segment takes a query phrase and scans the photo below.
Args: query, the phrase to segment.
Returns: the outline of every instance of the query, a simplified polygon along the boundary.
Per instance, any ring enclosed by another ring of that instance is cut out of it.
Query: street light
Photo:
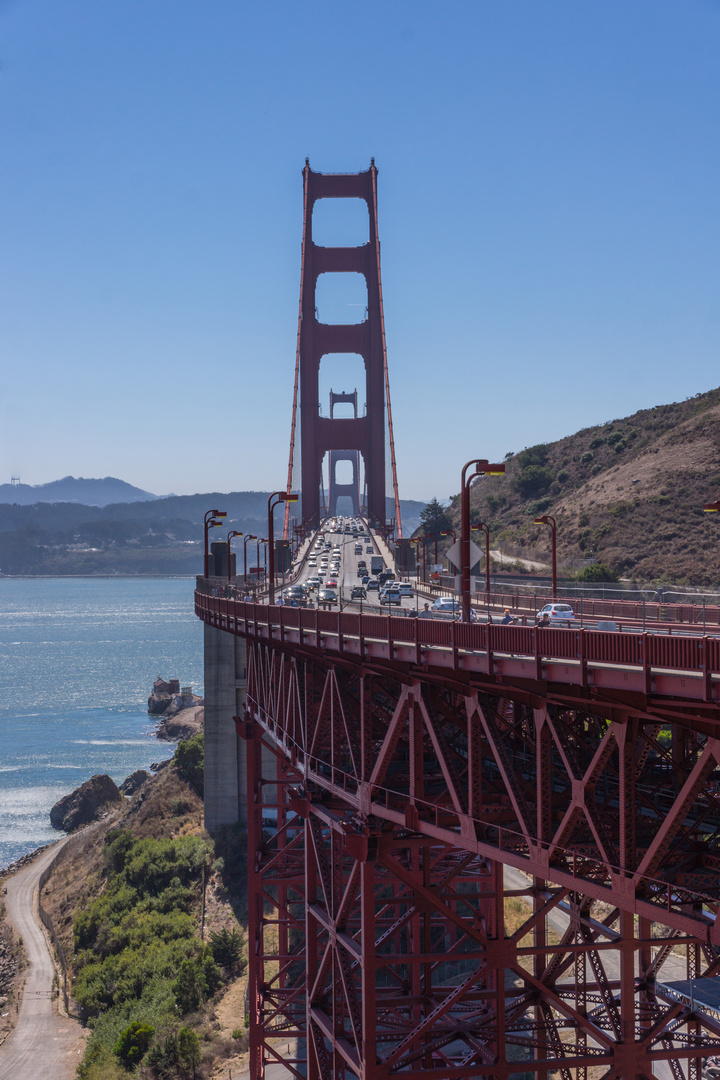
[[[243,560],[243,567],[244,581],[247,585],[247,541],[257,539],[256,535],[250,534],[244,537]]]
[[[227,537],[227,575],[228,585],[231,581],[231,543],[230,545],[231,538],[243,535],[242,531],[233,530],[228,532]]]
[[[534,519],[534,524],[545,524],[550,525],[551,531],[552,569],[552,594],[554,600],[557,595],[557,575],[556,552],[556,521],[551,515],[544,515]]]
[[[298,502],[298,494],[292,494],[286,491],[277,491],[270,495],[268,501],[268,533],[269,563],[268,602],[273,605],[275,601],[275,564],[273,511],[275,507],[281,503]],[[273,499],[277,500],[273,503]]]
[[[267,541],[261,538],[257,537],[256,540],[256,563],[258,582],[259,586],[260,569],[259,558],[259,548],[261,543],[266,545]],[[265,561],[267,557],[267,548],[265,548]]]
[[[485,571],[486,585],[485,590],[488,596],[490,592],[490,529],[488,524],[479,522],[471,526],[471,531],[478,531],[483,530],[485,535]]]
[[[471,609],[470,596],[470,487],[472,480],[479,476],[488,475],[503,475],[505,471],[505,464],[491,464],[485,459],[475,459],[467,462],[463,467],[461,474],[461,585],[462,617],[464,621],[469,622]],[[468,475],[468,469],[474,470]]]
[[[208,510],[204,516],[204,576],[206,579],[209,575],[209,555],[208,532],[211,527],[220,527],[223,521],[214,519],[223,519],[227,517],[227,513],[216,510]]]

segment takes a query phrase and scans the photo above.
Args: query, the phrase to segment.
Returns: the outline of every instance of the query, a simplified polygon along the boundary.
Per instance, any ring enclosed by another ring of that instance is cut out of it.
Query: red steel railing
[[[648,676],[651,670],[705,677],[703,697],[710,700],[713,674],[720,674],[720,638],[704,636],[672,636],[640,632],[620,632],[456,622],[256,604],[208,595],[198,590],[194,596],[197,616],[227,631],[283,641],[292,637],[307,645],[364,655],[366,649],[383,648],[390,659],[399,655],[397,649],[412,648],[424,664],[448,667],[448,653],[452,654],[453,666],[482,671],[492,670],[490,660],[534,659],[539,677],[542,663],[566,661],[580,667],[582,684],[587,684],[587,666],[642,669]],[[554,674],[552,678],[563,682],[562,675]],[[577,683],[577,677],[568,677],[567,681]]]

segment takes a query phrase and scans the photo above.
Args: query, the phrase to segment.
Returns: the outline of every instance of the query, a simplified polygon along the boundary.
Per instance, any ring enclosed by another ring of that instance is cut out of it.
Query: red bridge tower
[[[401,528],[386,353],[377,220],[377,170],[373,158],[369,170],[355,174],[326,174],[312,171],[307,160],[304,170],[304,217],[297,355],[288,480],[288,491],[292,486],[299,404],[302,506],[303,524],[312,527],[318,525],[324,500],[322,490],[322,464],[325,453],[330,453],[331,493],[333,487],[335,463],[339,460],[353,460],[353,488],[359,496],[360,486],[357,471],[362,458],[367,496],[367,515],[374,524],[386,523],[385,483],[386,469],[386,409],[398,536]],[[343,418],[327,417],[320,416],[319,371],[322,356],[331,353],[359,354],[364,359],[366,382],[365,389],[366,415]],[[359,198],[367,203],[369,218],[369,241],[357,247],[322,247],[313,242],[313,212],[317,201],[324,198]],[[367,286],[367,316],[358,324],[325,324],[318,320],[315,295],[318,279],[322,273],[362,273]],[[336,489],[336,495],[347,493]]]

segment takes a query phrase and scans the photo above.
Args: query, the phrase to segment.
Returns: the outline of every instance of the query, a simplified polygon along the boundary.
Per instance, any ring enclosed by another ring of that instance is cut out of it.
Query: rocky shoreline
[[[151,773],[144,769],[136,770],[118,786],[108,774],[97,774],[62,798],[50,809],[50,822],[53,828],[70,833],[101,818],[128,797],[132,796],[153,774],[161,770],[168,762],[164,761],[150,765]],[[192,737],[204,728],[204,699],[193,693],[191,687],[180,687],[179,679],[167,680],[158,677],[148,700],[148,714],[160,717],[154,732],[156,738],[161,741],[178,742]]]

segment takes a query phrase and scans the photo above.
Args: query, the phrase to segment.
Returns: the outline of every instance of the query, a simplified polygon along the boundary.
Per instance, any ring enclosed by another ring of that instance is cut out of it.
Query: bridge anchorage
[[[720,1051],[720,638],[496,625],[284,607],[222,596],[212,579],[200,578],[194,601],[206,633],[206,824],[247,821],[249,856],[249,1020],[252,1080],[455,1080],[484,1077],[577,1080],[701,1080],[704,1060]],[[309,215],[315,198],[365,192],[373,221],[376,172],[333,179],[305,167],[305,236],[298,367],[310,405],[310,437],[303,418],[303,518],[314,522],[322,512],[320,450],[363,454],[369,511],[385,514],[375,486],[374,422],[319,420],[316,369],[329,332],[308,315],[309,337],[305,342],[306,286],[324,267],[357,258],[372,268],[372,250],[313,248]],[[358,347],[371,338],[371,326],[360,324]],[[368,346],[367,371],[382,357]]]

